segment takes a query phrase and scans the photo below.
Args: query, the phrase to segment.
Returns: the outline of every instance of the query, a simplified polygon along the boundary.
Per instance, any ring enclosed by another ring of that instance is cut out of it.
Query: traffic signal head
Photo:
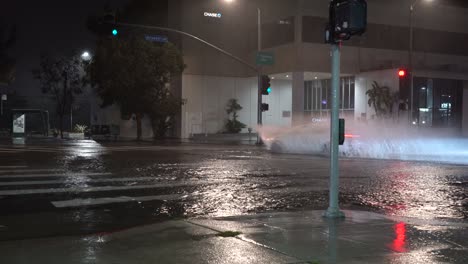
[[[272,92],[271,85],[271,80],[268,76],[264,75],[263,75],[261,79],[261,85],[262,95],[268,95]]]
[[[367,25],[367,2],[364,0],[333,0],[330,2],[329,13],[329,23],[326,30],[326,43],[336,43],[345,40],[349,40],[354,35],[362,35],[366,31]]]
[[[403,102],[410,101],[411,97],[411,73],[408,69],[404,68],[399,68],[397,74],[398,74],[399,82],[399,93],[400,97],[399,99]],[[400,106],[400,108],[405,108],[407,107]]]
[[[113,28],[112,33],[113,36],[117,36],[118,34],[118,30],[115,28]]]
[[[406,77],[407,73],[407,71],[403,69],[401,69],[398,71],[398,75],[401,79],[402,78]]]
[[[269,104],[263,103],[262,103],[261,107],[261,111],[264,112],[269,111]]]

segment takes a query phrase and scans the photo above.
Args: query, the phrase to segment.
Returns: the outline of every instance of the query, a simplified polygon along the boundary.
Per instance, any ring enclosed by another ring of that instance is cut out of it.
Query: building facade
[[[468,48],[468,9],[456,5],[420,1],[413,14],[414,50],[412,59],[414,67],[413,113],[410,117],[411,101],[409,86],[401,84],[397,69],[409,67],[409,11],[411,0],[374,0],[368,2],[368,29],[365,35],[343,43],[341,64],[341,114],[348,119],[365,120],[376,118],[375,110],[368,105],[367,91],[371,89],[374,82],[389,87],[393,94],[398,94],[399,104],[395,107],[399,122],[430,129],[441,128],[451,128],[459,135],[468,136]],[[223,0],[167,0],[167,26],[195,35],[255,65],[257,48],[257,26],[258,10],[261,10],[261,50],[274,53],[275,61],[273,65],[261,67],[262,72],[272,77],[272,94],[263,97],[263,101],[269,104],[270,111],[263,113],[263,124],[274,126],[293,126],[309,122],[314,119],[327,118],[330,110],[329,101],[331,70],[330,46],[324,43],[324,28],[327,21],[329,1],[279,0],[234,0],[229,3]],[[169,39],[182,49],[187,67],[181,78],[176,78],[172,85],[176,94],[186,100],[174,132],[179,137],[188,138],[196,134],[223,133],[227,115],[225,109],[229,99],[235,98],[243,108],[239,113],[239,120],[247,125],[244,132],[257,130],[257,84],[256,73],[238,62],[193,39],[169,34]]]

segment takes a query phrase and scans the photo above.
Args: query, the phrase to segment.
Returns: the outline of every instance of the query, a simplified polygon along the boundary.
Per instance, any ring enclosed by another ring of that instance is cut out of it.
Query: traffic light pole
[[[410,104],[409,119],[409,123],[410,127],[411,125],[414,120],[414,111],[413,107],[414,101],[414,80],[413,59],[413,47],[414,43],[413,39],[414,37],[413,26],[413,22],[414,8],[417,3],[417,1],[415,1],[410,7],[409,29],[410,33],[409,40],[409,56],[408,61],[409,65],[410,83]],[[418,126],[419,124],[419,119],[418,121]]]
[[[260,134],[260,132],[258,131],[261,127],[263,123],[262,116],[263,111],[262,110],[262,78],[262,74],[261,67],[258,67],[257,74],[258,72],[258,87],[257,85],[258,91],[257,90],[258,96],[258,105],[257,109],[258,113],[257,122],[257,145],[262,145],[263,143]],[[257,41],[258,47],[257,49],[259,53],[262,49],[262,34],[261,25],[262,21],[261,16],[261,9],[257,7]]]
[[[258,92],[257,90],[258,96],[258,110],[257,108],[258,114],[258,118],[257,122],[258,126],[257,133],[257,145],[262,145],[263,143],[260,134],[258,130],[262,125],[262,112],[263,114],[262,107],[262,96],[263,98],[262,91],[262,76],[259,70],[258,77]]]
[[[259,73],[259,71],[256,66],[253,65],[236,56],[209,42],[189,33],[171,28],[154,26],[144,25],[139,24],[121,23],[119,23],[121,22],[113,24],[120,26],[137,28],[146,29],[157,30],[171,32],[186,36],[198,41],[208,46],[229,57],[237,61],[246,66],[257,73]]]
[[[331,85],[332,91],[331,95],[332,99],[331,125],[330,140],[330,171],[329,194],[329,206],[324,216],[328,218],[340,218],[344,217],[344,213],[339,208],[339,159],[339,113],[340,83],[340,46],[338,42],[331,45],[332,53],[332,81]]]

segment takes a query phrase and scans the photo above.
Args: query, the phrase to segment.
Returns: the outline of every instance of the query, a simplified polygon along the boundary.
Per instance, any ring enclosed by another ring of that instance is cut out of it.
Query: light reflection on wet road
[[[125,203],[66,208],[60,211],[70,222],[82,222],[94,218],[84,229],[99,230],[100,226],[116,224],[121,220],[125,226],[149,222],[162,218],[205,216],[223,216],[240,215],[260,212],[311,209],[326,209],[328,200],[328,158],[316,156],[273,154],[266,150],[251,146],[184,145],[177,146],[125,145],[102,145],[91,141],[65,147],[61,147],[42,155],[39,150],[46,151],[47,147],[35,146],[27,147],[32,151],[0,153],[7,165],[22,163],[34,169],[52,168],[66,171],[62,184],[38,186],[0,186],[0,192],[13,190],[34,189],[68,188],[75,190],[67,193],[11,196],[5,195],[0,198],[1,206],[20,204],[27,213],[55,213],[49,201],[60,201],[105,198],[146,197],[142,201],[135,200]],[[342,159],[340,164],[341,182],[340,204],[344,208],[351,209],[374,210],[385,214],[423,219],[447,218],[452,219],[468,219],[468,166],[419,162],[384,160]],[[89,176],[66,176],[70,173],[107,172],[113,175]],[[163,201],[147,199],[147,197],[173,195],[174,199]],[[83,188],[110,187],[109,191],[92,191],[82,192]],[[2,213],[1,217],[23,212],[16,207]],[[58,180],[45,177],[34,180]],[[129,189],[112,190],[113,186]],[[34,206],[34,203],[48,203],[42,206]],[[19,174],[15,182],[24,180]],[[397,239],[394,247],[398,247]],[[113,178],[119,179],[112,183]]]

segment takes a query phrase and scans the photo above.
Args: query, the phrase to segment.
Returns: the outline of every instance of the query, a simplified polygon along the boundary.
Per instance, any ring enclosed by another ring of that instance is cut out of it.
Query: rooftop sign
[[[204,12],[204,16],[206,17],[221,18],[222,16],[222,14],[220,13],[208,12]]]

